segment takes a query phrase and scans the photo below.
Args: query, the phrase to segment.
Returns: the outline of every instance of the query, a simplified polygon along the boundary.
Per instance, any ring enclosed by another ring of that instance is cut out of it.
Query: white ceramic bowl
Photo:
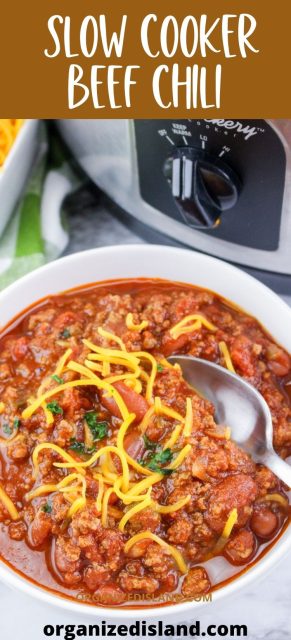
[[[268,330],[287,350],[291,351],[291,309],[270,290],[253,278],[236,268],[219,260],[188,250],[170,247],[147,245],[130,245],[109,247],[75,254],[47,265],[26,276],[0,293],[1,320],[2,326],[30,304],[47,295],[56,293],[82,284],[116,278],[156,277],[190,283],[210,289],[235,302],[263,323]],[[139,619],[153,620],[161,618],[176,622],[193,619],[196,608],[208,605],[194,602],[142,609],[105,608],[83,604],[59,597],[42,588],[34,585],[0,562],[0,578],[7,583],[44,602],[78,614],[87,614],[93,616],[96,620],[103,619],[118,621],[133,621]],[[268,554],[245,573],[214,593],[213,603],[225,599],[238,592],[270,570],[291,549],[291,531],[289,527]]]
[[[36,152],[38,137],[37,135],[39,122],[38,120],[26,120],[23,124],[9,153],[0,172],[0,200],[1,204],[0,213],[0,236],[4,229],[17,203],[25,184]]]

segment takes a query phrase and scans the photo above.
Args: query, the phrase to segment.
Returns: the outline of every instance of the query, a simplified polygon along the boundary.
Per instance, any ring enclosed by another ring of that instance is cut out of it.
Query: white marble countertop
[[[195,619],[200,619],[203,627],[209,624],[244,624],[248,626],[248,640],[286,640],[291,638],[291,554],[262,581],[253,585],[239,595],[226,602],[208,605],[195,615]],[[117,218],[112,216],[107,209],[115,209],[102,199],[98,207],[88,194],[84,194],[77,211],[73,201],[70,207],[70,219],[71,239],[66,254],[92,247],[116,244],[144,242],[145,234],[142,239],[137,233],[144,230],[130,228],[123,224],[124,218],[119,213]],[[43,628],[45,624],[79,624],[87,621],[79,618],[49,607],[7,587],[0,583],[0,640],[40,640],[44,639]],[[147,240],[158,242],[159,238],[148,235]],[[291,297],[287,300],[291,305]],[[87,623],[95,621],[91,619]]]

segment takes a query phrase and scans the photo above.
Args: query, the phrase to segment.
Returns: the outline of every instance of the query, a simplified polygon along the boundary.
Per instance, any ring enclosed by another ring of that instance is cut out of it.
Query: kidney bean
[[[277,515],[272,511],[266,507],[262,507],[258,510],[256,510],[252,516],[250,523],[252,530],[257,536],[261,538],[266,539],[273,536],[277,528],[279,523]]]

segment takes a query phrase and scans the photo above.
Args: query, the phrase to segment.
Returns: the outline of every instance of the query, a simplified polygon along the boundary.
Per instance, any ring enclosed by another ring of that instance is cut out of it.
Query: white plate
[[[34,157],[37,145],[37,135],[39,120],[25,120],[3,165],[0,170],[0,200],[1,204],[0,213],[0,236],[4,229],[17,203],[26,182]]]
[[[59,260],[37,270],[18,281],[0,294],[1,318],[2,326],[29,305],[43,297],[82,284],[116,278],[156,277],[190,283],[210,289],[231,300],[261,321],[268,330],[287,350],[291,351],[291,309],[270,290],[252,277],[232,266],[217,259],[188,250],[163,246],[143,245],[130,245],[108,247],[75,254]],[[127,621],[140,619],[153,620],[161,617],[176,621],[192,619],[197,608],[208,605],[194,602],[144,609],[100,608],[74,602],[55,595],[40,587],[35,586],[10,569],[2,562],[0,566],[0,578],[15,587],[47,603],[78,614],[86,614],[98,619]],[[289,527],[271,550],[256,564],[240,577],[234,580],[214,593],[213,600],[217,602],[243,590],[255,580],[265,575],[291,548],[291,532]]]

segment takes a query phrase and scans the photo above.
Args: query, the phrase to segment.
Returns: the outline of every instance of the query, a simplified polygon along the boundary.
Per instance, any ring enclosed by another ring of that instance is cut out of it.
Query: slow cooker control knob
[[[216,157],[208,154],[204,150],[187,147],[177,147],[170,158],[165,163],[165,174],[171,186],[172,193],[181,214],[187,224],[193,227],[202,229],[213,228],[218,224],[222,213],[236,204],[241,188],[240,180],[234,171],[225,163]]]

